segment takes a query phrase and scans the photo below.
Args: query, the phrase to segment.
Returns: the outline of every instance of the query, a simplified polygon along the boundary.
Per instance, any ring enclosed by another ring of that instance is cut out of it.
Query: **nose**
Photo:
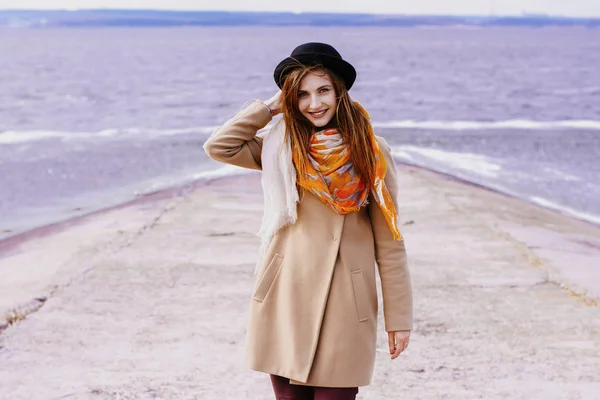
[[[314,95],[311,95],[310,104],[310,108],[313,110],[318,109],[318,108],[320,105],[321,104],[320,99],[316,94],[312,94]]]

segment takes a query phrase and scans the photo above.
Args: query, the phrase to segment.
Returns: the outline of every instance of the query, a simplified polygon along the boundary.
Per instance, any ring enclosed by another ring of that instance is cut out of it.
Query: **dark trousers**
[[[358,388],[330,388],[306,386],[293,385],[289,383],[289,379],[274,375],[271,375],[271,380],[274,391],[275,392],[276,400],[355,400],[358,392]]]

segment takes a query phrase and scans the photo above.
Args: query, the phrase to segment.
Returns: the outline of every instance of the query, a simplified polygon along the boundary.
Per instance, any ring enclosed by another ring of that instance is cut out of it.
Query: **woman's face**
[[[308,74],[301,80],[298,95],[298,99],[299,111],[316,127],[323,127],[329,123],[336,114],[337,100],[333,84],[328,74],[324,71],[313,71]]]

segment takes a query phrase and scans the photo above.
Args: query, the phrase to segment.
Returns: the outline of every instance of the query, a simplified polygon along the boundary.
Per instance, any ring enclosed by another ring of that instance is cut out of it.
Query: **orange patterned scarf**
[[[327,129],[315,133],[312,137],[307,159],[301,160],[301,156],[298,151],[293,150],[292,158],[295,165],[302,161],[305,165],[306,176],[299,176],[297,180],[299,185],[316,196],[325,204],[340,214],[347,214],[358,210],[367,204],[368,196],[370,192],[381,209],[395,240],[402,240],[397,223],[397,211],[391,196],[385,184],[384,179],[387,169],[386,161],[380,149],[371,126],[369,124],[369,132],[373,149],[376,155],[376,172],[373,188],[367,188],[355,171],[350,158],[350,149],[343,141],[342,137],[335,128]],[[362,111],[366,112],[361,106]]]

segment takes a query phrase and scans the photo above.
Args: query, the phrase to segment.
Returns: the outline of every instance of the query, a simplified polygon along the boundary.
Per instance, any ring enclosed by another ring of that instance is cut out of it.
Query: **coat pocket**
[[[368,298],[366,288],[363,271],[361,270],[351,271],[351,277],[358,319],[359,322],[363,322],[368,320],[368,306],[367,302]]]
[[[259,302],[263,302],[269,291],[280,269],[284,257],[279,254],[275,253],[275,254],[265,269],[256,287],[253,299]]]

